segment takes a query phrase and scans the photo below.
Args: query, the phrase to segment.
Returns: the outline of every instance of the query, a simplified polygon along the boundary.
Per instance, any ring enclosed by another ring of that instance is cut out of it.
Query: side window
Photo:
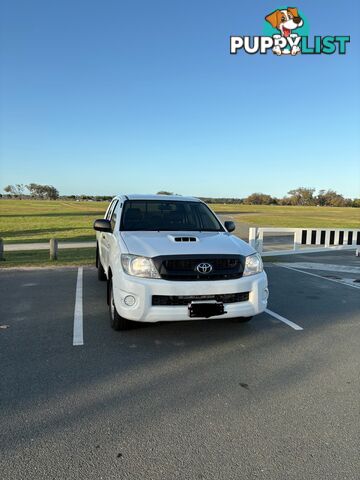
[[[116,221],[117,217],[117,208],[118,202],[117,200],[114,204],[112,211],[111,218],[110,217],[112,229],[114,231]]]

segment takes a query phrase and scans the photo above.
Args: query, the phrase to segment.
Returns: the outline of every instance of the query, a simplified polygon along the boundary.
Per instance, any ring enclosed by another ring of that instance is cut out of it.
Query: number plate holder
[[[193,301],[188,304],[188,314],[190,318],[194,318],[199,317],[209,318],[213,316],[218,316],[227,313],[224,309],[224,306],[222,302],[218,302],[214,300],[215,301]]]

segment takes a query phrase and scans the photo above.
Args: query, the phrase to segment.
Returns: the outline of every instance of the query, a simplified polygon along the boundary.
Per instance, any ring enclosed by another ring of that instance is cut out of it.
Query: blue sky
[[[154,192],[165,189],[182,194],[243,197],[257,190],[282,197],[289,189],[300,186],[334,189],[348,197],[360,196],[360,108],[359,2],[327,0],[293,2],[306,16],[310,24],[310,35],[351,35],[347,55],[305,55],[292,58],[279,58],[273,55],[229,55],[229,35],[262,35],[265,15],[282,5],[272,1],[192,1],[64,0],[60,2],[12,0],[2,6],[1,24],[1,132],[0,189],[9,183],[46,183],[55,185],[62,194],[111,194],[119,192]]]

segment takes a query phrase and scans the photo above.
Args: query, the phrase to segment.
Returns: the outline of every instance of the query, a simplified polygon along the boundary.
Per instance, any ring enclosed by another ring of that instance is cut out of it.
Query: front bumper
[[[267,306],[268,290],[267,274],[263,272],[252,276],[229,280],[203,281],[172,281],[157,279],[138,278],[122,273],[113,278],[114,300],[116,308],[120,316],[130,320],[153,323],[164,321],[184,321],[190,319],[187,306],[152,306],[152,295],[186,296],[191,295],[215,295],[245,292],[249,292],[249,300],[241,302],[224,304],[227,313],[219,316],[215,316],[210,318],[228,318],[252,316],[263,312]],[[131,306],[126,305],[125,298],[130,295],[135,298],[135,303]]]

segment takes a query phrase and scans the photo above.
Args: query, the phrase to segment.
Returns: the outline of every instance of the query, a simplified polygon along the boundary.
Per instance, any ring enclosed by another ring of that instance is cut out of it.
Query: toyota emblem
[[[213,268],[211,264],[207,263],[201,263],[197,265],[196,269],[199,273],[203,274],[207,274],[211,272]]]

